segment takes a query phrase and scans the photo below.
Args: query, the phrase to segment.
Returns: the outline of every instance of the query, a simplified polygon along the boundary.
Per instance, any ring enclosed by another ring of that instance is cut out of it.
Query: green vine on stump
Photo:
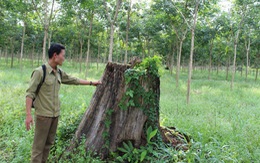
[[[132,107],[139,108],[141,109],[148,118],[144,128],[145,132],[150,126],[154,129],[153,130],[157,129],[157,127],[159,127],[154,124],[158,124],[157,114],[159,114],[159,107],[158,94],[153,92],[152,88],[156,88],[156,82],[153,81],[158,80],[159,74],[159,69],[161,66],[161,57],[157,56],[153,56],[155,57],[150,57],[145,59],[139,64],[138,64],[132,69],[128,69],[125,73],[125,80],[128,87],[125,94],[119,104],[119,107],[124,110],[125,110]],[[162,141],[161,137],[159,133],[157,133],[157,137],[156,138],[158,143]],[[143,81],[147,82],[148,88],[144,88],[141,82]]]

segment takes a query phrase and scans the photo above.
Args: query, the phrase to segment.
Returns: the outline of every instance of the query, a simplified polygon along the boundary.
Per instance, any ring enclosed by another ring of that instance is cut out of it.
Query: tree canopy
[[[0,56],[5,56],[9,57],[21,54],[20,57],[36,57],[42,55],[45,59],[46,50],[51,42],[58,42],[64,44],[67,48],[68,58],[83,62],[95,61],[97,60],[105,62],[109,61],[124,62],[128,62],[131,57],[136,56],[143,58],[148,56],[159,55],[163,57],[166,66],[173,70],[173,65],[176,65],[176,79],[177,79],[180,66],[187,66],[190,58],[191,33],[195,7],[194,3],[198,2],[198,9],[197,24],[194,30],[194,54],[193,61],[195,66],[208,66],[210,71],[211,67],[223,66],[227,66],[228,60],[236,59],[236,66],[245,66],[255,68],[259,67],[260,18],[259,9],[260,3],[256,0],[240,0],[228,1],[216,0],[212,1],[204,0],[169,1],[163,0],[141,1],[137,2],[133,0],[122,1],[120,0],[95,0],[88,1],[84,0],[74,1],[65,0],[53,1],[49,0],[41,1],[36,0],[30,1],[22,0],[18,1],[10,0],[0,1],[0,31],[1,35],[0,42]],[[232,54],[237,51],[235,56]]]

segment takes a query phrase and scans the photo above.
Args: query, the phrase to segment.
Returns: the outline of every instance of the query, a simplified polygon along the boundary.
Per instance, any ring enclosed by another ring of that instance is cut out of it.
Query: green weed
[[[167,157],[172,159],[172,162],[259,162],[260,154],[260,137],[259,133],[260,129],[260,101],[260,83],[254,81],[254,75],[249,75],[247,82],[241,74],[236,74],[234,86],[233,90],[230,90],[230,82],[225,80],[225,72],[220,71],[218,75],[213,71],[211,75],[211,80],[207,79],[207,71],[194,71],[191,87],[191,98],[190,105],[186,105],[186,92],[187,72],[183,71],[180,77],[179,88],[175,88],[175,76],[165,71],[161,74],[160,111],[160,123],[165,126],[174,126],[181,132],[185,132],[192,136],[191,148],[187,151],[177,151],[171,148],[163,148],[161,149]],[[24,60],[22,71],[17,61],[13,64],[16,66],[12,69],[8,67],[2,62],[0,66],[0,162],[29,162],[33,137],[33,130],[27,132],[24,125],[25,115],[25,92],[27,88],[33,68],[31,67],[30,61]],[[55,162],[73,136],[76,128],[89,104],[95,89],[94,87],[82,86],[70,86],[62,85],[60,93],[61,103],[61,114],[56,141],[49,158],[50,162]],[[83,162],[89,160],[96,162],[102,162],[97,158],[93,158],[89,153],[85,154],[84,145],[78,148],[78,154],[73,155],[72,160],[76,162]],[[68,62],[61,68],[76,77],[85,78],[85,71],[79,73],[79,69],[76,64]],[[98,80],[102,75],[104,68],[102,64],[98,71],[94,63],[89,68],[88,75],[88,79],[93,80]],[[139,161],[143,160],[151,156],[151,162],[160,162],[155,157],[143,151],[138,154]],[[163,158],[160,152],[154,152]]]

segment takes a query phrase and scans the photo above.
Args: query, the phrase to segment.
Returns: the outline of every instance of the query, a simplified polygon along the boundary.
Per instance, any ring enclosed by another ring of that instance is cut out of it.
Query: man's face
[[[55,58],[54,58],[57,65],[62,66],[63,61],[64,63],[65,57],[65,51],[63,48],[58,56],[55,52],[54,55]]]

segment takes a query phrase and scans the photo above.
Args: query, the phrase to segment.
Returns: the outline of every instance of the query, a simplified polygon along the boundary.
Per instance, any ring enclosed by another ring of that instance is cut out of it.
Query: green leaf
[[[142,162],[146,156],[147,154],[147,150],[144,150],[141,154],[140,161]]]
[[[126,95],[131,97],[132,99],[133,97],[134,91],[132,90],[130,90],[126,92]]]
[[[118,147],[117,149],[122,152],[127,153],[129,152],[126,150],[126,149]]]
[[[156,134],[158,130],[156,128],[155,130],[151,132],[147,135],[147,140],[149,144],[152,137],[153,138]]]
[[[129,149],[133,149],[134,148],[131,141],[128,141],[128,146],[131,148]]]
[[[129,152],[131,151],[131,148],[124,142],[123,141],[123,145],[125,149]]]
[[[133,100],[129,100],[127,104],[128,108],[129,106],[133,106],[134,108],[135,105]]]

